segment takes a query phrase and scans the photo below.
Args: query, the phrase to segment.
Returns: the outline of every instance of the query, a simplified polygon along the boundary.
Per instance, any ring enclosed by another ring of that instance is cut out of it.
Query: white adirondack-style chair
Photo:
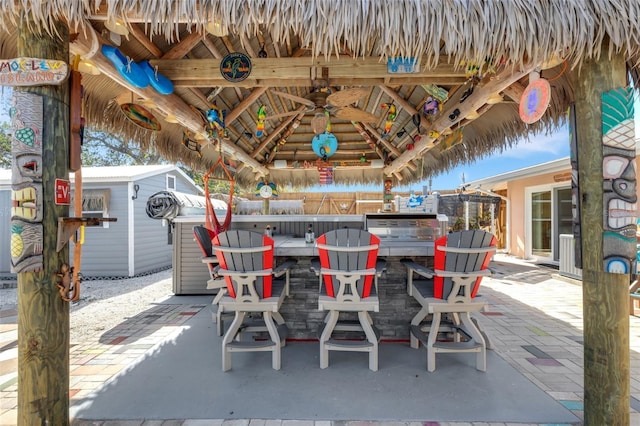
[[[402,263],[407,267],[407,292],[420,303],[421,308],[411,321],[411,347],[418,348],[421,342],[427,348],[427,371],[432,372],[436,369],[435,353],[467,352],[476,353],[476,368],[481,371],[486,371],[486,343],[485,338],[470,314],[486,310],[487,302],[476,297],[482,278],[491,274],[487,267],[496,249],[496,239],[491,233],[481,230],[468,230],[449,234],[435,241],[434,269],[430,269],[408,259],[403,259]],[[442,333],[453,336],[453,341],[444,341],[438,337]],[[421,279],[414,280],[414,274],[420,275]]]
[[[273,239],[260,233],[243,230],[231,230],[217,234],[212,241],[212,249],[220,263],[215,273],[225,278],[228,293],[220,299],[219,304],[223,311],[235,313],[234,319],[223,338],[222,347],[222,371],[231,370],[231,353],[236,352],[272,351],[272,367],[278,371],[281,367],[281,347],[285,346],[288,329],[279,310],[288,291],[290,267],[296,263],[292,259],[274,267]],[[256,332],[262,336],[266,330],[270,339],[254,339]],[[262,315],[262,320],[257,322],[251,317],[258,313]]]
[[[356,229],[339,229],[322,234],[315,243],[319,254],[321,287],[319,298],[319,309],[329,311],[325,321],[319,331],[320,349],[320,368],[327,368],[329,364],[329,351],[353,351],[369,353],[369,367],[373,372],[378,370],[378,344],[380,336],[373,324],[370,312],[379,312],[379,302],[376,285],[377,268],[384,269],[384,262],[378,261],[377,256],[380,239],[367,231]],[[335,331],[356,331],[364,333],[365,340],[340,339],[333,336]],[[357,313],[358,321],[340,321],[340,314],[347,312]]]

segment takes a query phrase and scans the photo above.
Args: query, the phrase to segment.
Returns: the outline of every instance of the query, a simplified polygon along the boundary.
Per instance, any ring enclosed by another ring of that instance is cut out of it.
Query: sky
[[[468,182],[527,167],[569,156],[569,133],[566,126],[552,133],[548,134],[533,135],[519,140],[512,148],[507,149],[500,153],[488,156],[473,163],[461,165],[444,174],[432,177],[431,190],[449,190],[458,188],[463,182]],[[424,186],[428,186],[430,182],[426,181],[407,187],[411,190],[422,192]]]
[[[472,164],[459,166],[447,173],[433,177],[431,190],[455,189],[462,184],[462,177],[464,173],[465,183],[507,172],[516,170],[569,156],[569,136],[568,127],[564,126],[549,134],[531,135],[522,139],[511,148],[500,153],[482,159]],[[635,99],[634,103],[636,139],[640,139],[640,98],[637,92],[634,92]],[[423,182],[417,185],[411,185],[410,190],[421,191],[428,182]],[[640,151],[640,147],[636,148]]]

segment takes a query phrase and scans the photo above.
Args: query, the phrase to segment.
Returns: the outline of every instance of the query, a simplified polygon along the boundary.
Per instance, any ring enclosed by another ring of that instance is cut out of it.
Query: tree
[[[145,151],[141,150],[139,146],[130,141],[123,141],[116,136],[105,132],[93,131],[85,129],[82,150],[82,162],[83,166],[94,166],[136,165],[163,164],[167,162],[153,149]]]
[[[0,123],[0,169],[7,169],[11,168],[11,145],[10,128],[9,123],[5,122]]]

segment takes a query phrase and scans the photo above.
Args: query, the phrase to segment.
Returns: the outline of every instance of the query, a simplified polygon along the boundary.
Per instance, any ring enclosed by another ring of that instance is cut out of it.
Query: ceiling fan
[[[369,93],[369,89],[365,88],[351,88],[331,93],[328,91],[316,91],[309,93],[306,97],[302,97],[283,92],[272,90],[273,93],[279,96],[309,107],[308,112],[315,111],[315,115],[312,121],[312,128],[315,134],[323,133],[326,130],[329,119],[327,115],[332,114],[338,118],[350,121],[365,122],[369,123],[377,121],[377,117],[373,114],[358,108],[350,106],[365,96]],[[266,119],[271,119],[300,114],[296,111],[293,111],[266,117]]]

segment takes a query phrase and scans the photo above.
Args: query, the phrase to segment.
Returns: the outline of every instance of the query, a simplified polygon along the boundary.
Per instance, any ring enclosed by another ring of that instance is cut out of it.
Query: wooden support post
[[[69,259],[68,246],[56,253],[56,242],[59,217],[68,216],[68,206],[54,205],[55,191],[54,182],[56,178],[69,179],[69,139],[70,135],[69,94],[68,81],[60,85],[38,86],[16,89],[41,96],[43,100],[43,132],[39,136],[42,146],[42,199],[38,200],[43,209],[43,268],[36,272],[19,272],[18,278],[18,425],[69,425],[69,304],[61,299],[56,283],[56,274]],[[38,25],[21,18],[18,33],[18,56],[25,57],[61,60],[65,62],[69,61],[69,33],[66,24],[59,22],[51,33],[59,36],[52,36],[45,32],[38,34],[34,32]]]
[[[608,48],[604,45],[600,59],[585,59],[572,75],[575,90],[577,151],[578,157],[579,192],[581,206],[580,219],[582,234],[582,241],[584,336],[584,417],[585,425],[628,425],[630,420],[630,372],[628,299],[629,295],[629,274],[604,273],[603,250],[603,164],[601,96],[603,92],[628,85],[624,57],[617,52],[607,57]]]

